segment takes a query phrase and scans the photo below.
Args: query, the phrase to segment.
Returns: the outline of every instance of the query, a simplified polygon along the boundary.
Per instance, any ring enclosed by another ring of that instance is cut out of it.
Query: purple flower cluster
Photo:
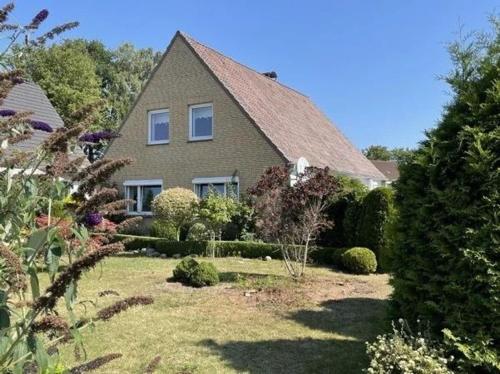
[[[103,219],[102,215],[98,212],[90,212],[85,214],[85,221],[86,225],[91,227],[99,225],[102,221]]]
[[[53,130],[51,126],[45,122],[36,120],[29,120],[30,124],[34,129],[42,131],[51,133]]]
[[[12,79],[11,77],[11,82],[15,85],[24,83],[26,82],[25,79],[24,79],[20,77],[13,77]]]
[[[37,27],[48,17],[49,13],[47,9],[43,9],[34,17],[30,25],[32,27]]]
[[[119,136],[115,133],[111,131],[107,130],[102,130],[104,131],[100,131],[92,133],[87,133],[82,135],[79,139],[79,140],[83,142],[94,143],[98,143],[101,141],[106,140],[110,140]]]
[[[5,117],[12,116],[16,114],[16,112],[15,110],[7,109],[2,109],[4,110],[0,110],[0,116]]]

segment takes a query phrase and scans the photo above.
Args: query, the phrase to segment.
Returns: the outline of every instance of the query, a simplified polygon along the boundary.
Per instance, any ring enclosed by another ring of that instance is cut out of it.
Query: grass
[[[364,341],[370,340],[383,331],[386,302],[390,289],[385,275],[356,276],[339,273],[320,267],[309,267],[306,280],[297,286],[287,276],[280,261],[265,261],[236,258],[204,259],[213,262],[221,273],[222,283],[215,287],[196,289],[166,282],[179,260],[154,258],[117,256],[106,260],[102,266],[85,275],[80,283],[79,300],[93,300],[97,307],[86,305],[86,317],[94,317],[98,310],[122,298],[137,295],[146,295],[154,297],[153,305],[132,307],[106,322],[97,321],[94,329],[83,333],[88,360],[110,353],[122,353],[123,357],[112,361],[96,372],[107,373],[141,373],[154,356],[162,356],[156,372],[163,373],[359,373],[367,364]],[[75,359],[72,344],[59,347],[63,362],[77,365],[85,361]],[[121,295],[97,296],[102,290],[113,290]],[[80,312],[85,313],[82,305]]]

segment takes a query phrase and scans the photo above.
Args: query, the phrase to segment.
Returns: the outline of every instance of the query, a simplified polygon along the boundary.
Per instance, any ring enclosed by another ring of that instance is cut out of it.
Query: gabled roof
[[[55,130],[64,126],[64,122],[50,102],[42,88],[34,82],[27,82],[15,85],[4,99],[0,106],[0,109],[11,109],[17,112],[31,112],[30,119],[42,121],[50,125]],[[33,135],[27,140],[15,144],[11,147],[20,151],[29,152],[34,150],[44,142],[50,135],[50,133],[38,130],[33,130]],[[75,147],[74,151],[70,155],[70,159],[74,157],[80,157],[85,155],[83,151],[80,147]],[[88,161],[84,160],[83,166],[88,165]]]
[[[194,53],[231,96],[261,132],[275,147],[282,156],[290,162],[295,163],[301,157],[305,157],[311,165],[321,167],[327,166],[340,173],[353,176],[377,179],[385,179],[380,172],[328,119],[314,104],[308,97],[252,69],[245,66],[198,42],[182,32],[178,32],[174,38],[181,37],[191,48]]]
[[[32,82],[25,82],[25,83],[14,85],[0,106],[0,109],[11,109],[20,112],[32,112],[31,119],[45,122],[49,124],[54,130],[64,126],[63,121],[49,100],[40,86]],[[31,151],[42,143],[51,134],[38,130],[34,130],[31,138],[25,141],[16,144],[15,148],[24,151]]]
[[[371,160],[372,164],[382,173],[385,175],[385,179],[390,181],[394,181],[398,179],[399,179],[399,170],[397,161],[391,160],[387,161],[381,160]]]

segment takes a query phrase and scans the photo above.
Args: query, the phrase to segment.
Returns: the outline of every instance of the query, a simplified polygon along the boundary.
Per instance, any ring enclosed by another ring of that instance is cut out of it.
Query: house
[[[28,112],[32,113],[29,118],[42,127],[49,126],[49,130],[54,131],[64,126],[64,122],[50,102],[42,88],[34,82],[26,81],[26,82],[14,85],[1,103],[0,108],[3,111]],[[34,126],[32,136],[28,139],[10,146],[10,149],[25,152],[33,151],[37,148],[50,136],[50,132],[39,130]],[[77,146],[69,158],[84,156],[83,151]],[[36,174],[44,174],[42,168],[34,172]],[[85,160],[83,166],[90,164]]]
[[[393,160],[387,160],[389,161],[381,160],[371,160],[372,164],[385,176],[384,180],[380,183],[383,185],[390,185],[399,178],[399,170],[397,161]]]
[[[53,130],[64,126],[63,121],[55,109],[50,102],[42,88],[35,83],[27,81],[23,83],[13,86],[3,101],[0,106],[0,110],[13,110],[17,112],[32,112],[30,119],[46,123],[51,126]],[[22,151],[32,151],[40,145],[49,137],[50,133],[39,130],[34,130],[31,138],[22,142],[16,144],[12,147]]]
[[[260,73],[200,43],[183,33],[177,32],[121,127],[119,138],[113,140],[106,153],[106,158],[129,157],[136,161],[115,174],[114,181],[135,204],[128,209],[131,214],[150,215],[152,198],[163,189],[179,186],[192,189],[200,196],[205,195],[210,187],[224,194],[234,191],[239,194],[255,183],[266,168],[275,165],[295,165],[295,173],[307,166],[330,167],[334,172],[355,177],[370,185],[385,179],[379,171],[326,117],[307,96],[277,81],[275,73]]]

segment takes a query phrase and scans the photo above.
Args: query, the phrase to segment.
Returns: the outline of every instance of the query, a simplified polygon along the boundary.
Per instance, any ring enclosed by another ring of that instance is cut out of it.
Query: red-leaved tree
[[[327,219],[325,212],[331,196],[337,192],[339,188],[338,182],[330,173],[328,168],[307,168],[305,172],[297,176],[296,182],[292,185],[288,168],[284,166],[275,166],[267,169],[260,179],[249,191],[256,214],[256,227],[258,235],[267,242],[279,243],[286,268],[294,279],[300,278],[304,273],[309,253],[319,233],[334,223]]]

